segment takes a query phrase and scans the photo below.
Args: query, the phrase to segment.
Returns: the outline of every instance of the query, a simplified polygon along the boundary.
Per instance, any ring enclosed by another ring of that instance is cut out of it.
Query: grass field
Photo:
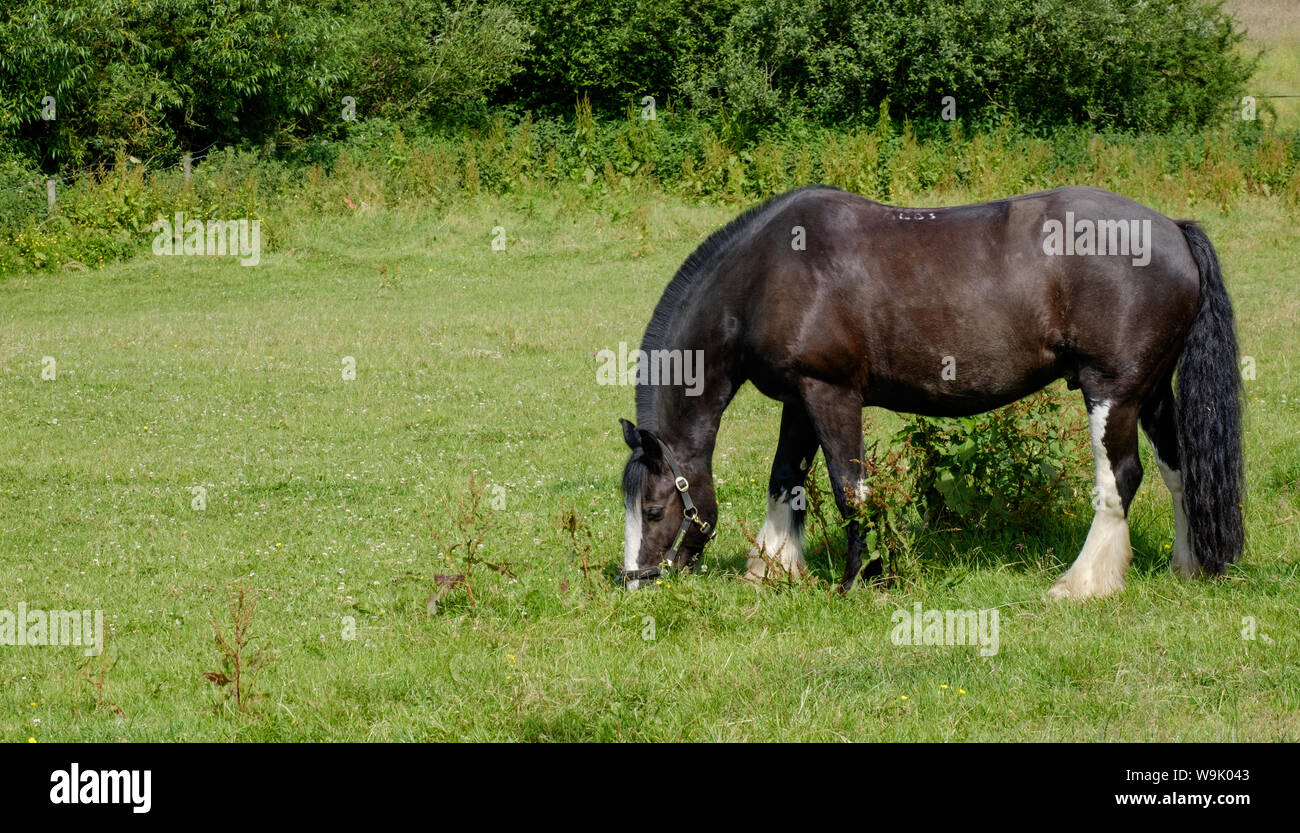
[[[1146,479],[1132,513],[1136,561],[1123,594],[1084,605],[1045,603],[1045,591],[1081,546],[1088,518],[1086,502],[1045,535],[942,539],[898,587],[836,597],[819,584],[758,589],[734,579],[747,547],[738,523],[760,522],[779,409],[747,388],[725,416],[716,459],[723,530],[708,554],[710,570],[635,595],[613,589],[605,575],[621,554],[622,506],[615,490],[625,455],[615,419],[633,415],[632,389],[596,385],[594,352],[638,339],[664,283],[685,255],[732,211],[650,195],[588,207],[541,193],[504,199],[483,198],[445,213],[372,212],[344,220],[303,220],[280,232],[281,248],[250,269],[228,259],[148,257],[99,271],[8,278],[0,287],[0,532],[6,605],[105,610],[108,672],[73,647],[0,647],[0,736],[7,740],[320,739],[1078,739],[1300,739],[1300,586],[1297,582],[1300,439],[1293,217],[1272,201],[1245,202],[1229,216],[1206,214],[1236,304],[1243,352],[1258,363],[1248,390],[1249,551],[1226,582],[1186,584],[1167,573],[1172,513],[1145,446]],[[225,589],[239,583],[255,589],[254,642],[269,650],[253,711],[241,714],[202,674],[220,669],[210,616],[227,621]],[[491,502],[482,558],[509,563],[514,578],[476,567],[473,603],[458,589],[430,609],[436,574],[461,570],[440,559],[434,537],[455,531],[442,502],[466,495],[472,470]],[[890,614],[919,602],[927,609],[999,609],[1000,652],[985,658],[973,647],[895,647]],[[595,568],[585,577],[556,521],[572,504],[593,536]],[[836,573],[839,553],[811,556],[822,579]],[[492,251],[492,227],[506,227],[507,251]],[[1243,640],[1243,617],[1254,617],[1260,638]],[[56,359],[57,379],[41,379],[43,357]],[[888,431],[894,417],[874,414],[875,431]],[[355,358],[355,380],[342,378],[346,356]],[[206,508],[193,508],[196,486],[205,488]]]
[[[108,640],[103,659],[87,659],[78,647],[0,647],[0,740],[1195,740],[1300,740],[1300,305],[1295,252],[1297,211],[1280,200],[1242,196],[1229,211],[1195,210],[1217,245],[1236,310],[1242,353],[1255,361],[1247,392],[1248,553],[1223,582],[1185,583],[1169,574],[1170,503],[1144,441],[1145,480],[1131,511],[1135,561],[1123,593],[1084,604],[1047,604],[1044,594],[1081,547],[1091,513],[1084,498],[1043,533],[936,535],[895,587],[833,595],[824,581],[839,574],[840,552],[811,548],[812,581],[788,588],[755,587],[736,580],[748,547],[741,525],[761,523],[779,406],[746,387],[726,414],[715,458],[722,530],[705,557],[709,569],[633,595],[608,580],[621,555],[623,512],[616,485],[626,456],[616,419],[635,416],[631,388],[596,384],[596,351],[638,342],[656,299],[685,255],[737,211],[648,192],[589,198],[567,189],[475,198],[443,209],[359,211],[346,218],[268,217],[262,233],[274,243],[256,268],[217,258],[142,258],[94,271],[68,269],[0,278],[0,609],[103,609]],[[1300,93],[1300,23],[1291,0],[1231,1],[1264,54],[1257,91]],[[227,590],[245,585],[257,599],[249,651],[267,651],[244,712],[204,675],[222,670],[212,620],[230,632]],[[894,612],[997,609],[1000,650],[893,644]],[[465,570],[439,553],[462,537],[454,516],[474,477],[484,494],[481,559],[508,566],[509,575],[480,563],[472,574],[473,599],[460,587],[430,605],[441,575]],[[558,520],[574,508],[592,556],[585,571]],[[1296,125],[1300,100],[1276,100],[1281,125]],[[897,417],[869,413],[872,434],[887,436]],[[505,227],[506,251],[492,250],[494,227]]]
[[[1278,95],[1295,97],[1269,99],[1276,111],[1279,126],[1292,128],[1300,124],[1300,12],[1292,0],[1230,0],[1225,7],[1235,14],[1250,34],[1245,48],[1249,55],[1263,52],[1251,89],[1251,95]]]

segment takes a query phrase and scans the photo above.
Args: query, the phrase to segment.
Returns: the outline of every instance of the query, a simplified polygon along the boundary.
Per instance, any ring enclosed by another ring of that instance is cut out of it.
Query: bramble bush
[[[1086,472],[1092,461],[1086,424],[1066,406],[1066,396],[1052,388],[998,409],[970,417],[939,419],[909,416],[893,441],[905,451],[906,466],[916,472],[912,485],[920,512],[930,524],[983,528],[993,526],[1040,527],[1059,516],[1061,508],[1073,506],[1087,490]]]
[[[397,121],[408,115],[443,123],[477,123],[483,121],[489,96],[515,76],[529,51],[534,29],[509,4],[464,0],[456,4],[426,0],[357,0],[342,5],[344,35],[352,39],[352,64],[344,71],[347,85],[339,87],[357,101],[358,114]]]
[[[715,53],[729,21],[750,0],[511,0],[510,5],[534,29],[521,74],[494,96],[496,105],[526,108],[544,116],[563,116],[571,112],[575,100],[586,95],[599,116],[621,115],[627,106],[638,105],[644,95],[654,96],[660,107],[681,98],[684,84]]]
[[[860,470],[870,488],[864,496],[849,498],[864,541],[863,564],[879,557],[894,576],[923,560],[926,542],[936,535],[957,529],[989,531],[1042,529],[1078,505],[1086,494],[1091,458],[1086,422],[1066,405],[1068,397],[1055,386],[994,411],[969,417],[941,419],[907,415],[901,427],[883,447],[879,440],[866,447]],[[811,535],[831,548],[827,529],[846,526],[820,488],[818,467],[813,467],[807,485]]]

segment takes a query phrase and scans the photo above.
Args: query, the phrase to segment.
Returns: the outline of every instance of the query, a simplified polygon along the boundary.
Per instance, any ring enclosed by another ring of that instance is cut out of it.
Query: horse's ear
[[[662,450],[658,439],[650,430],[636,428],[639,438],[639,446],[642,450],[643,458],[647,464],[654,464],[661,460],[662,456]]]
[[[634,450],[640,446],[641,440],[636,428],[630,421],[620,418],[619,422],[621,426],[624,439],[629,448]]]

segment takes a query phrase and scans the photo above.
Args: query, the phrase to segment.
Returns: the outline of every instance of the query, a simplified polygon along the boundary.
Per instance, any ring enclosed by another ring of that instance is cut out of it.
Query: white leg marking
[[[769,497],[766,519],[757,537],[757,546],[751,550],[748,560],[746,578],[758,579],[764,576],[769,562],[787,574],[797,576],[802,575],[806,569],[803,552],[802,531],[795,531],[795,510],[790,506],[790,493],[783,491],[777,498]]]
[[[1175,529],[1175,537],[1171,562],[1171,568],[1174,573],[1185,578],[1197,578],[1202,572],[1195,558],[1190,536],[1190,530],[1184,502],[1181,473],[1171,469],[1157,456],[1157,461],[1163,481],[1171,494]]]
[[[625,500],[626,513],[625,518],[624,569],[629,570],[637,570],[642,537],[642,524],[640,500],[639,496],[633,497],[629,496]],[[634,591],[639,585],[639,581],[628,581],[627,588]]]
[[[1122,589],[1125,575],[1132,555],[1127,521],[1113,471],[1103,443],[1110,402],[1101,402],[1089,413],[1089,425],[1096,472],[1096,490],[1094,494],[1094,518],[1081,553],[1068,571],[1061,576],[1048,593],[1051,599],[1071,598],[1081,600],[1096,596],[1104,596]]]

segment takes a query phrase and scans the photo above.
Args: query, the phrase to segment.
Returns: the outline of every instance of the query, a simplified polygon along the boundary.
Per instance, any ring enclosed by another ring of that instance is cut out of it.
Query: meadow
[[[1300,123],[1300,88],[1296,87],[1300,79],[1300,21],[1297,17],[1294,6],[1286,0],[1235,0],[1226,5],[1243,24],[1250,36],[1245,46],[1248,52],[1263,52],[1251,87],[1253,93],[1288,96],[1272,101],[1280,124],[1294,126]]]
[[[635,417],[632,388],[597,384],[597,351],[637,344],[663,286],[697,243],[754,199],[719,155],[716,188],[670,190],[621,174],[525,184],[503,193],[464,187],[453,196],[384,201],[381,187],[355,169],[312,184],[321,205],[278,206],[261,216],[267,247],[255,268],[224,257],[153,257],[139,240],[135,257],[0,273],[0,606],[104,611],[106,652],[87,658],[79,647],[0,647],[0,739],[7,741],[348,740],[1298,741],[1300,730],[1300,316],[1295,249],[1300,175],[1290,170],[1271,188],[1241,186],[1241,170],[1208,152],[1173,175],[1132,148],[1089,148],[1090,167],[1042,181],[1043,159],[979,144],[964,181],[908,175],[927,165],[926,148],[903,142],[901,177],[869,196],[920,205],[961,203],[1069,181],[1110,186],[1174,216],[1201,219],[1220,254],[1250,372],[1246,378],[1247,549],[1244,561],[1221,581],[1186,583],[1168,572],[1173,513],[1145,439],[1143,482],[1131,514],[1135,560],[1124,592],[1083,604],[1046,602],[1046,591],[1082,546],[1091,516],[1086,489],[1044,529],[934,534],[893,586],[832,593],[842,554],[811,539],[809,580],[781,587],[740,582],[750,532],[761,524],[780,408],[747,386],[725,415],[714,460],[722,523],[700,573],[676,575],[643,592],[628,593],[611,580],[622,555],[623,509],[617,486],[626,454],[616,420]],[[1300,30],[1286,1],[1230,4],[1269,50],[1256,77],[1260,92],[1298,93]],[[999,647],[895,645],[895,612],[925,610],[998,610]],[[231,588],[244,588],[251,604],[238,702],[216,636],[234,640]],[[844,144],[823,177],[854,188],[853,157],[876,148],[869,136]],[[886,439],[900,423],[894,414],[868,411],[869,439]],[[1296,101],[1276,100],[1278,127],[1296,128]],[[445,577],[466,572],[466,544],[476,548],[468,588]]]
[[[445,211],[363,211],[346,220],[301,217],[256,268],[228,258],[142,258],[102,269],[9,277],[0,322],[0,519],[7,598],[47,609],[103,608],[108,635],[104,659],[85,658],[77,647],[0,648],[0,731],[7,740],[413,739],[1294,740],[1300,737],[1296,492],[1300,464],[1293,214],[1276,200],[1245,199],[1230,213],[1201,212],[1225,264],[1244,353],[1257,363],[1248,391],[1248,552],[1225,581],[1186,584],[1167,573],[1172,513],[1145,445],[1146,480],[1133,509],[1135,563],[1124,593],[1086,604],[1047,604],[1044,592],[1081,546],[1089,516],[1086,498],[1045,534],[945,537],[892,588],[829,592],[840,554],[813,548],[813,581],[781,589],[738,582],[748,546],[740,523],[759,525],[779,409],[748,387],[726,413],[716,456],[722,523],[705,572],[672,578],[649,592],[625,593],[609,581],[621,550],[622,508],[616,489],[625,453],[615,420],[633,414],[631,388],[597,385],[595,352],[637,340],[664,282],[692,247],[733,211],[655,194],[614,195],[595,205],[538,190],[506,197],[481,196]],[[927,609],[999,609],[1000,651],[988,658],[971,646],[895,646],[891,614],[919,602]],[[250,643],[267,651],[246,712],[203,676],[221,670],[212,621],[230,629],[226,592],[246,585],[257,600]],[[438,576],[464,571],[459,540],[482,536],[482,550],[472,576],[472,590],[440,587]],[[463,530],[455,523],[472,478],[484,495],[480,517]],[[566,508],[580,516],[576,548],[560,521]],[[872,413],[873,432],[888,433],[896,417]],[[55,358],[56,379],[41,379],[44,357]],[[506,229],[506,250],[493,250],[494,227]]]

